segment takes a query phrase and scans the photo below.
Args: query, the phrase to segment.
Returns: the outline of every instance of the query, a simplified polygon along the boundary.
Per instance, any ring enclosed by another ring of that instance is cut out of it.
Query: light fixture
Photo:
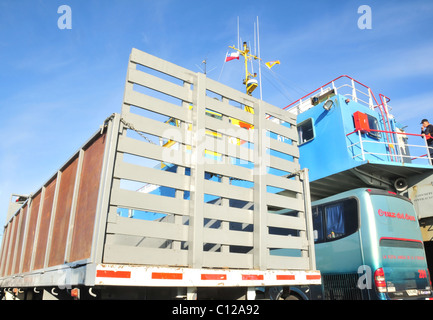
[[[333,101],[330,99],[329,99],[324,103],[323,108],[328,111],[332,108],[333,104]]]

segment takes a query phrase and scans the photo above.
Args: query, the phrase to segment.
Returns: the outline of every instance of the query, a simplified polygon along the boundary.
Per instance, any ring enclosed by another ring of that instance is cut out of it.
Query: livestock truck
[[[0,256],[0,285],[2,297],[8,299],[252,299],[274,287],[284,287],[283,297],[291,298],[291,286],[321,286],[321,277],[315,263],[308,170],[300,170],[295,116],[263,101],[219,83],[200,73],[196,73],[133,48],[130,56],[121,112],[110,115],[92,136],[37,190],[27,197],[19,197],[20,203],[6,221]]]

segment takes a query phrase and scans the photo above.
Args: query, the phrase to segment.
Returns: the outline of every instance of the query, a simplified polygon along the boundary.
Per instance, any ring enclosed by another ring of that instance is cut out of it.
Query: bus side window
[[[326,225],[326,240],[329,241],[347,236],[357,231],[358,227],[358,205],[357,200],[352,198],[328,205],[324,206],[324,210]]]
[[[312,208],[313,218],[313,225],[314,241],[315,243],[322,242],[323,242],[324,239],[323,234],[323,216],[322,214],[319,206],[317,206]]]
[[[344,212],[343,203],[339,203],[325,207],[326,223],[326,239],[333,239],[343,237],[345,233]]]

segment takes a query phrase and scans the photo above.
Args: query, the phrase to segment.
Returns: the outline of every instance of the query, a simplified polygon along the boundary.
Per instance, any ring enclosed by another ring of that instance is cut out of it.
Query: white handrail
[[[421,156],[405,155],[400,152],[399,148],[394,149],[396,153],[394,156],[390,153],[371,152],[365,150],[365,143],[399,146],[399,143],[391,143],[379,141],[369,141],[362,138],[361,131],[357,131],[358,133],[359,141],[351,144],[346,147],[349,149],[359,145],[361,153],[353,155],[352,158],[354,159],[361,156],[362,160],[365,161],[365,155],[369,155],[384,156],[400,158],[399,162],[404,163],[404,159],[409,158],[410,160],[421,159],[425,159],[429,161],[429,164],[432,164],[432,159],[429,152],[430,147],[429,147],[425,138],[423,140],[425,141],[425,145],[404,144],[405,147],[418,148],[426,149],[427,153],[426,155]]]

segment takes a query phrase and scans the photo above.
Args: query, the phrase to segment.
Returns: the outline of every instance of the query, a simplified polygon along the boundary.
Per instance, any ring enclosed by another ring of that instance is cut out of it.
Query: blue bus
[[[322,273],[323,298],[333,300],[352,300],[431,299],[432,295],[431,283],[420,229],[413,205],[409,199],[392,192],[379,189],[358,188],[314,202],[312,207],[313,223],[317,268]]]

